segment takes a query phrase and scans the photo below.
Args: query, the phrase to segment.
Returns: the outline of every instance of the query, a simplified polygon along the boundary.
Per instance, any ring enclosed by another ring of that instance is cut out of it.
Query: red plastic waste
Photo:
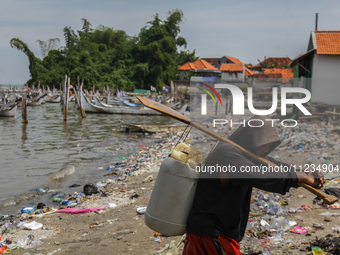
[[[4,247],[0,247],[0,254],[4,254],[3,253],[7,248],[7,246],[2,246]]]

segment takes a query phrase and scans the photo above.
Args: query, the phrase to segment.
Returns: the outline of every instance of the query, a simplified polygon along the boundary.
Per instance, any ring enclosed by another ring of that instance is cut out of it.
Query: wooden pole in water
[[[82,83],[79,87],[79,90],[77,91],[78,95],[77,93],[78,97],[78,103],[81,115],[83,119],[86,118],[86,114],[82,106],[82,94],[81,96],[83,84],[83,80],[82,79]]]
[[[67,101],[65,102],[68,102],[70,98],[70,84],[71,86],[70,81],[70,77],[68,77],[67,93]]]
[[[63,114],[65,117],[65,107],[66,93],[67,79],[67,75],[65,75],[65,79],[63,89],[62,96],[63,94],[62,102],[63,100],[62,104]],[[65,122],[65,118],[64,116],[64,120]]]
[[[60,91],[61,97],[60,104],[64,105],[64,85],[63,87],[61,82],[60,87]],[[63,110],[64,112],[64,109]]]
[[[79,103],[79,107],[81,115],[83,119],[87,117],[86,116],[85,109],[84,111],[82,100],[81,102],[82,97],[81,93],[83,93],[83,90],[84,80],[82,80],[81,83],[78,94]]]
[[[78,95],[78,91],[80,86],[79,75],[77,78],[77,85],[76,85],[74,90],[75,92],[75,101],[79,108]]]
[[[69,92],[70,78],[67,79],[67,84],[65,81],[65,92],[64,107],[64,122],[68,121],[67,120],[68,104],[69,96]]]
[[[24,93],[23,97],[22,98],[22,122],[24,123],[28,123],[27,108],[27,93]]]

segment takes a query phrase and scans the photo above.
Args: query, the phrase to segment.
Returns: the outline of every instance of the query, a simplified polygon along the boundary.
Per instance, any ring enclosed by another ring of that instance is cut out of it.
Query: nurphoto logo
[[[310,91],[304,88],[290,87],[282,87],[280,93],[281,91],[281,115],[284,116],[287,114],[287,105],[294,105],[305,115],[311,115],[311,113],[302,105],[307,102],[311,99],[311,95]],[[222,102],[220,97],[215,89],[227,89],[230,91],[233,101],[232,99],[233,104],[232,111],[233,115],[244,115],[244,111],[245,99],[244,95],[241,89],[235,85],[227,84],[215,84],[214,86],[215,88],[205,83],[201,83],[212,91],[217,97],[222,107]],[[248,86],[247,91],[247,102],[248,108],[252,114],[257,115],[269,115],[275,112],[277,108],[278,104],[278,88],[274,87],[272,90],[272,105],[270,109],[260,110],[254,108],[253,101],[253,88]],[[216,105],[218,105],[213,95],[206,89],[199,87],[197,88],[207,93],[201,95],[201,115],[207,115],[207,94],[211,97]],[[281,120],[281,125],[287,127],[294,127],[297,125],[297,121],[292,119]],[[306,96],[303,98],[287,98],[287,93],[301,93]],[[229,122],[225,119],[214,119],[214,127],[218,124],[226,124]],[[247,124],[252,127],[259,127],[263,126],[264,122],[259,120],[262,124],[255,126],[250,123]],[[280,121],[277,119],[268,119],[268,121],[271,121],[273,126],[275,121]],[[245,119],[242,123],[233,123],[235,124],[245,124]],[[293,122],[293,125],[288,125],[287,122]],[[231,120],[231,125],[233,124]]]

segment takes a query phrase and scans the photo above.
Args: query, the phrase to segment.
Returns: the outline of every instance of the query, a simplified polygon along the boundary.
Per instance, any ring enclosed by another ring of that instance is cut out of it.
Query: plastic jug
[[[189,164],[191,168],[195,169],[196,166],[202,163],[203,163],[204,160],[203,153],[197,150],[192,152],[187,144],[181,143],[179,143],[174,149],[170,156],[171,157],[175,159],[184,163],[188,163]]]
[[[189,163],[190,159],[190,148],[187,144],[181,143],[179,143],[174,149],[170,156],[171,157],[175,159],[184,163]]]
[[[187,156],[182,155],[183,151],[175,150],[170,157],[165,158],[161,165],[145,214],[145,222],[148,227],[155,231],[165,235],[171,236],[182,235],[186,229],[186,222],[190,212],[193,203],[197,185],[198,173],[186,163],[180,161],[173,158],[174,157],[179,159],[188,158]],[[188,149],[189,146],[185,147],[182,143],[179,148]]]

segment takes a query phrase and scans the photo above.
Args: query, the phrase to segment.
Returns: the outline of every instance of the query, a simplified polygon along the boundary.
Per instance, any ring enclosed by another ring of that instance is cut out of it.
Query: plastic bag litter
[[[11,249],[12,247],[19,246],[21,248],[26,249],[33,248],[37,246],[39,246],[43,244],[40,240],[39,238],[36,238],[32,235],[28,235],[28,237],[20,239],[15,242],[11,243],[13,244],[8,245],[8,248]]]
[[[110,208],[114,208],[118,206],[114,203],[110,203],[106,201],[105,200],[103,204],[108,207]]]
[[[251,222],[249,222],[247,223],[246,230],[256,231],[255,230],[257,229],[258,225],[259,224],[255,221]]]
[[[25,221],[26,222],[22,222],[18,223],[17,227],[21,228],[22,229],[34,230],[37,229],[42,228],[43,224],[35,221],[29,223]]]
[[[336,227],[332,228],[334,232],[338,232],[336,233],[340,232],[340,226],[334,226]]]
[[[279,232],[276,232],[273,237],[268,237],[272,240],[270,241],[274,243],[279,243],[283,241],[284,241],[283,238],[283,234]]]
[[[270,228],[270,225],[264,220],[262,218],[261,223],[261,225],[267,230],[271,229]]]
[[[340,215],[340,213],[333,213],[329,212],[326,212],[318,214],[320,215],[328,217],[332,216],[336,216]]]

